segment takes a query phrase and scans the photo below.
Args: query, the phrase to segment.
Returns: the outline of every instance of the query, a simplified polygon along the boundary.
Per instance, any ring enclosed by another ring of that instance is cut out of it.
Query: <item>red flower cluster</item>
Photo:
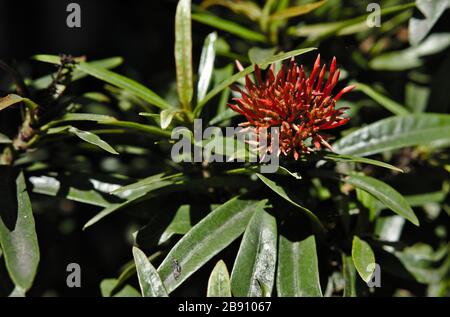
[[[311,143],[318,151],[323,146],[332,149],[327,140],[331,137],[321,131],[332,129],[347,123],[349,119],[341,117],[347,108],[336,109],[335,104],[344,94],[352,90],[355,86],[349,86],[343,89],[335,96],[331,94],[338,81],[340,70],[336,68],[336,58],[332,60],[327,81],[324,84],[326,65],[320,66],[320,55],[318,55],[312,71],[308,78],[305,74],[303,66],[298,66],[293,57],[287,70],[284,64],[275,78],[273,64],[269,69],[263,81],[260,68],[256,65],[254,74],[256,79],[255,83],[246,75],[245,92],[236,86],[232,88],[241,93],[242,97],[233,99],[238,104],[229,104],[230,108],[246,117],[248,121],[241,124],[241,126],[256,128],[256,134],[261,128],[279,127],[279,147],[278,154],[293,155],[296,161],[301,153],[309,153],[314,149],[306,144]],[[243,69],[238,61],[238,69]]]

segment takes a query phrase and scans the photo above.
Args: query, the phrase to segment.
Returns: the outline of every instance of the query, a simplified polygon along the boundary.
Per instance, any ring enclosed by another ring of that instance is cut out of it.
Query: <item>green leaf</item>
[[[80,61],[76,66],[76,69],[82,72],[120,88],[132,94],[151,104],[163,109],[172,107],[170,104],[148,88],[133,80],[124,76],[108,70],[102,67],[100,67],[94,64]],[[60,59],[58,56],[46,55],[37,55],[33,57],[40,61],[56,64],[60,64]]]
[[[248,54],[249,58],[253,65],[254,64],[259,64],[263,62],[267,59],[273,57],[276,51],[276,48],[270,48],[266,49],[257,47],[253,47],[249,49]]]
[[[104,198],[104,194],[109,194],[109,192],[121,186],[120,185],[102,181],[96,179],[84,174],[78,175],[68,174],[66,175],[62,175],[52,176],[48,175],[34,176],[29,177],[29,180],[33,186],[32,192],[52,196],[59,196],[70,200],[101,207],[107,207],[112,203]]]
[[[153,137],[162,138],[171,138],[171,133],[170,131],[166,131],[160,128],[155,126],[137,123],[136,122],[126,121],[112,120],[110,121],[99,121],[98,123],[103,125],[107,125],[111,126],[116,127],[126,128],[134,131],[141,132],[145,133],[145,134]]]
[[[56,128],[51,128],[48,130],[48,134],[57,134],[62,133],[66,131],[76,136],[82,140],[86,142],[96,146],[112,154],[119,154],[117,151],[95,134],[87,131],[83,131],[76,128],[72,126],[63,126]]]
[[[213,74],[216,49],[217,32],[214,32],[209,34],[205,40],[202,51],[200,61],[198,72],[199,79],[197,86],[197,103],[203,100],[208,90],[211,80]]]
[[[173,235],[178,234],[183,235],[187,233],[192,228],[190,207],[191,206],[187,205],[180,206],[172,220],[162,234],[159,241],[160,244],[165,242],[173,236]]]
[[[448,141],[450,138],[450,115],[444,114],[438,114],[424,113],[422,114],[414,114],[387,118],[368,125],[349,134],[339,140],[333,144],[334,150],[339,153],[360,156],[365,156],[410,146],[425,145],[435,142]]]
[[[95,67],[109,69],[114,68],[122,64],[123,60],[121,57],[114,57],[106,59],[93,61],[87,63]],[[35,89],[44,89],[48,87],[52,82],[54,78],[54,74],[50,74],[39,78],[32,81],[31,84]],[[45,58],[50,55],[37,55],[33,57],[38,60],[55,64],[60,64],[60,59],[58,56],[54,56],[51,58]],[[87,74],[77,69],[72,72],[71,81],[72,82],[79,80],[87,76]]]
[[[233,295],[237,297],[255,297],[268,296],[270,297],[274,283],[277,252],[277,228],[275,218],[262,209],[255,212],[246,229],[235,261],[231,277],[231,286]]]
[[[163,109],[172,107],[167,102],[151,90],[144,86],[138,83],[131,79],[108,70],[102,68],[96,67],[84,62],[80,62],[82,63],[77,64],[77,69],[106,82],[113,85],[125,90],[151,104]]]
[[[133,247],[133,254],[136,266],[141,292],[143,297],[168,297],[167,291],[166,291],[159,275],[156,270],[150,262],[147,257],[139,248]]]
[[[416,5],[425,18],[423,19],[419,19],[412,17],[409,22],[409,28],[408,26],[409,36],[409,40],[412,46],[418,45],[428,34],[439,19],[447,8],[450,7],[450,2],[447,0],[436,0],[432,1],[424,0],[416,0]]]
[[[352,257],[342,254],[343,273],[344,279],[344,292],[343,296],[346,297],[355,297],[357,296],[356,289],[356,272]]]
[[[217,208],[193,227],[171,250],[158,269],[159,273],[168,293],[170,293],[214,256],[230,244],[243,233],[250,219],[257,210],[264,208],[267,200],[259,201],[244,200],[236,197]]]
[[[373,14],[373,12],[356,17],[336,22],[313,24],[315,25],[304,25],[303,23],[291,28],[289,28],[288,33],[294,36],[308,36],[308,40],[301,45],[308,46],[322,42],[326,39],[336,35],[338,36],[364,32],[370,29],[366,22],[369,15]],[[384,16],[407,10],[415,6],[414,1],[409,3],[388,7],[383,7],[380,12],[380,16]]]
[[[166,129],[171,123],[175,115],[176,115],[181,112],[180,111],[179,109],[165,109],[161,111],[160,116],[160,124],[162,129]]]
[[[329,159],[338,162],[348,162],[359,163],[368,164],[385,168],[400,172],[405,172],[403,170],[392,165],[381,161],[366,158],[358,157],[347,155],[332,153],[326,153],[324,156],[325,159]]]
[[[356,90],[360,91],[364,93],[386,109],[396,115],[406,115],[410,113],[405,107],[393,100],[387,97],[376,91],[369,86],[362,83],[356,82]]]
[[[40,258],[39,246],[35,229],[35,224],[30,200],[28,195],[24,176],[22,172],[17,174],[15,170],[8,166],[0,166],[0,243],[7,270],[11,279],[18,289],[25,293],[32,286]]]
[[[1,111],[17,103],[24,102],[25,105],[33,109],[37,107],[37,106],[34,102],[27,98],[24,98],[15,94],[10,94],[6,96],[1,98],[0,99],[0,111]]]
[[[117,283],[117,279],[104,279],[100,284],[100,288],[102,296],[105,297],[111,297],[111,294],[114,287]],[[115,297],[139,297],[141,296],[139,292],[135,289],[129,285],[125,285],[117,292],[112,296]]]
[[[190,112],[190,105],[193,95],[192,45],[191,30],[191,0],[179,0],[176,11],[175,24],[175,56],[177,80],[178,95],[183,109]]]
[[[283,10],[278,11],[270,16],[271,21],[272,20],[282,20],[303,15],[309,13],[327,2],[327,0],[322,0],[317,2],[304,4],[296,6],[291,7]]]
[[[208,280],[207,297],[231,297],[230,279],[228,270],[225,263],[220,259],[215,266]]]
[[[277,282],[277,293],[279,297],[323,297],[322,293],[320,283],[316,245],[314,236],[310,236],[304,240],[297,242],[292,242],[283,236],[280,236],[278,259]]]
[[[343,181],[367,192],[376,198],[394,212],[401,216],[405,218],[417,226],[419,226],[419,221],[414,212],[404,197],[393,188],[387,184],[381,181],[374,178],[368,176],[364,176],[356,174],[352,174],[345,177]]]
[[[262,34],[251,30],[244,27],[239,24],[221,18],[217,16],[207,12],[198,12],[192,14],[192,20],[196,21],[200,23],[205,24],[232,34],[242,38],[242,39],[257,42],[266,42],[266,37]]]
[[[111,122],[116,120],[115,118],[111,116],[105,115],[86,113],[69,113],[64,115],[61,119],[52,121],[41,127],[41,130],[44,131],[48,130],[50,128],[56,126],[54,125],[64,124],[68,122],[87,121],[98,122],[96,123],[105,122]]]
[[[148,194],[153,191],[161,190],[170,186],[174,185],[174,182],[169,180],[161,180],[149,185],[134,190],[132,189],[114,192],[114,194],[126,200],[119,203],[113,203],[109,205],[104,209],[93,217],[84,225],[83,230],[84,230],[93,225],[99,221],[115,212],[136,202]],[[172,189],[175,190],[175,188]]]
[[[261,14],[261,8],[255,3],[251,1],[246,1],[238,0],[240,1],[220,0],[206,0],[201,3],[202,8],[207,8],[214,5],[218,5],[223,6],[231,10],[237,14],[242,14],[248,17],[251,21],[256,21],[260,18]]]
[[[278,184],[274,181],[261,174],[257,173],[256,172],[257,177],[267,186],[277,194],[284,199],[301,210],[311,219],[313,223],[319,230],[324,231],[324,228],[320,221],[315,214],[305,207],[304,207],[300,205],[290,198],[289,194],[286,191],[282,186]]]
[[[375,70],[401,71],[419,67],[423,64],[421,57],[436,54],[446,49],[450,44],[450,33],[436,33],[431,35],[423,42],[416,47],[412,47],[402,50],[388,52],[375,57],[369,63],[369,67]]]
[[[203,108],[206,104],[209,101],[223,90],[235,82],[254,71],[254,65],[252,65],[237,73],[233,75],[216,86],[206,95],[202,102],[198,104],[193,113],[197,116],[200,114]],[[262,61],[259,65],[260,67],[265,69],[268,65],[285,59],[304,54],[311,51],[317,48],[305,48],[291,51],[284,53],[280,53]]]
[[[354,235],[352,245],[352,257],[355,267],[358,272],[360,276],[366,283],[369,282],[375,270],[375,256],[369,244],[363,240]]]

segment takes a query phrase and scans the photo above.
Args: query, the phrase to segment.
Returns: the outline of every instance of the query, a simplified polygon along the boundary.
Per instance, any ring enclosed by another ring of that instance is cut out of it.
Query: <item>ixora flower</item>
[[[256,132],[275,127],[279,127],[279,143],[278,154],[291,155],[297,160],[301,153],[310,153],[315,149],[319,151],[322,145],[331,150],[331,147],[327,141],[330,137],[325,131],[338,127],[348,122],[350,118],[344,118],[343,114],[347,108],[336,109],[336,102],[346,93],[352,90],[355,86],[349,86],[343,89],[333,97],[332,92],[339,79],[340,70],[336,68],[336,57],[332,61],[326,82],[324,82],[326,71],[326,65],[320,66],[320,53],[308,78],[305,73],[303,65],[299,66],[292,57],[289,68],[284,65],[275,77],[273,64],[269,67],[264,81],[259,67],[255,65],[255,79],[254,83],[247,74],[244,91],[238,87],[231,88],[241,94],[241,98],[233,98],[238,104],[228,104],[230,108],[246,117],[248,121],[239,125],[243,127],[252,127]],[[240,63],[236,62],[239,69],[244,69]],[[277,150],[268,148],[269,152]]]

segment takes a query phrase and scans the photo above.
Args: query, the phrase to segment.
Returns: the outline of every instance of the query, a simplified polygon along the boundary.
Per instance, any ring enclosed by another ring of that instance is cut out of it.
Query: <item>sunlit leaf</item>
[[[352,245],[352,257],[355,267],[358,272],[360,276],[366,283],[370,281],[375,269],[375,256],[372,249],[369,244],[365,241],[354,235]]]
[[[286,237],[280,236],[278,259],[277,280],[277,295],[283,297],[321,297],[322,293],[320,283],[316,245],[314,236],[310,236],[304,240],[296,242],[289,241]]]
[[[271,296],[275,278],[275,271],[277,252],[277,230],[275,218],[260,208],[253,216],[248,225],[243,237],[234,265],[231,277],[231,286],[233,295],[239,297],[252,297]]]
[[[258,201],[244,200],[240,198],[234,198],[217,208],[193,227],[171,250],[159,267],[158,271],[168,292],[170,293],[214,256],[216,254],[225,248],[243,233],[250,219],[257,210],[264,208],[266,201]]]
[[[210,275],[208,282],[207,297],[231,297],[231,293],[230,278],[226,265],[222,260],[218,261]]]

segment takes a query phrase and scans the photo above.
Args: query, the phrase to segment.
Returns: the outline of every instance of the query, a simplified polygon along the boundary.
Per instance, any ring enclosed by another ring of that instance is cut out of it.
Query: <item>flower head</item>
[[[332,92],[339,79],[340,70],[336,68],[336,58],[333,58],[326,81],[325,82],[326,65],[320,66],[320,55],[318,55],[311,73],[307,78],[302,65],[298,66],[293,57],[288,68],[284,64],[278,74],[274,75],[274,65],[271,65],[264,79],[262,77],[261,69],[255,64],[255,83],[247,75],[245,79],[245,90],[236,87],[232,88],[241,94],[241,98],[232,99],[238,104],[229,104],[230,108],[246,117],[248,121],[239,125],[246,127],[254,127],[256,131],[273,127],[279,127],[279,145],[278,154],[291,155],[297,160],[301,153],[309,153],[315,149],[319,150],[323,146],[332,149],[327,140],[331,137],[323,132],[338,127],[348,122],[349,119],[342,116],[346,108],[335,109],[336,102],[346,93],[352,90],[355,86],[349,86],[343,89],[333,97]],[[243,69],[241,65],[237,62],[239,68]]]

